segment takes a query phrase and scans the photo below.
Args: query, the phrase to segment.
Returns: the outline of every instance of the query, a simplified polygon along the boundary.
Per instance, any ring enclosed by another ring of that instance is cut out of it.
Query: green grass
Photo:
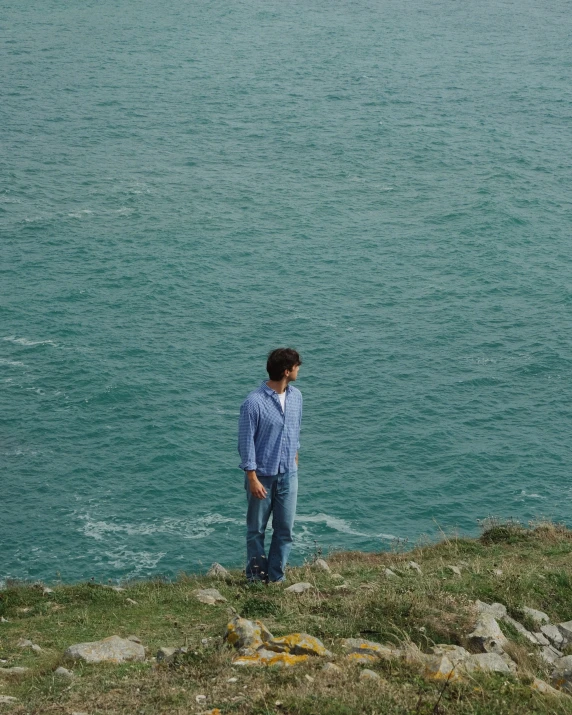
[[[290,571],[289,581],[311,581],[317,588],[300,596],[285,593],[282,587],[249,586],[237,572],[227,582],[201,577],[183,577],[172,583],[157,581],[125,584],[124,593],[93,583],[53,586],[54,593],[43,595],[43,588],[14,583],[0,593],[0,615],[9,620],[0,624],[0,656],[3,666],[22,665],[32,668],[31,673],[14,680],[0,677],[0,694],[18,697],[16,705],[0,705],[0,712],[19,714],[87,712],[91,715],[186,714],[220,708],[221,713],[359,714],[364,713],[456,713],[465,714],[572,713],[572,697],[552,698],[538,694],[529,687],[533,676],[548,679],[549,668],[530,652],[530,646],[508,626],[502,625],[513,642],[510,653],[520,666],[518,678],[476,676],[445,686],[424,680],[416,667],[397,660],[381,661],[371,666],[381,677],[380,681],[359,682],[360,666],[345,664],[340,646],[342,637],[361,637],[385,643],[414,642],[424,650],[436,643],[463,644],[475,621],[474,599],[503,602],[511,615],[527,625],[522,609],[524,605],[546,611],[554,622],[572,619],[572,532],[552,524],[540,524],[528,529],[512,522],[491,525],[479,540],[449,538],[436,545],[423,545],[408,553],[336,553],[328,558],[332,571],[340,573],[350,588],[346,593],[335,588],[343,581],[307,566]],[[322,639],[344,671],[335,678],[322,673],[319,658],[290,669],[240,669],[232,665],[233,652],[223,643],[224,630],[233,610],[245,617],[262,620],[276,636],[303,630]],[[87,665],[64,663],[63,652],[70,644],[99,639],[112,635],[138,635],[152,657],[160,646],[190,646],[189,654],[170,666],[153,664]],[[215,585],[227,599],[227,604],[211,606],[198,603],[193,594],[194,589]],[[57,665],[72,667],[77,677],[70,683],[53,676]],[[42,646],[42,654],[15,645],[22,636]],[[406,570],[406,563],[413,558],[422,566],[422,576]],[[390,580],[382,572],[387,566],[402,575]],[[461,578],[448,572],[447,565],[461,566]],[[197,705],[196,695],[207,695],[207,705]]]

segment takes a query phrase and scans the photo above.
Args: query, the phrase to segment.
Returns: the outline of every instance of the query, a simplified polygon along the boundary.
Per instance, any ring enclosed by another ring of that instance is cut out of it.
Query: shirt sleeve
[[[243,403],[240,410],[238,437],[238,449],[241,460],[239,468],[247,471],[256,470],[257,466],[254,438],[258,424],[258,413],[255,406]]]

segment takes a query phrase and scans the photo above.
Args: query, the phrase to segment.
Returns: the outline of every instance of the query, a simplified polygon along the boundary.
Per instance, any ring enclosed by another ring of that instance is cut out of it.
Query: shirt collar
[[[271,388],[266,384],[266,381],[262,381],[261,388],[269,395],[276,395],[279,393],[277,393]],[[291,388],[290,384],[288,384],[286,388],[286,393],[290,392]]]

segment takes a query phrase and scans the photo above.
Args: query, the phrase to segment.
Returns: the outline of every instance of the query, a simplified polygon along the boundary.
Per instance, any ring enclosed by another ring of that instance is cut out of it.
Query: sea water
[[[0,579],[118,579],[203,570],[215,560],[232,567],[243,564],[245,493],[235,444],[240,401],[265,378],[266,351],[281,345],[294,345],[304,358],[297,385],[304,395],[299,504],[292,563],[331,549],[382,550],[447,533],[478,534],[478,520],[491,516],[527,520],[547,517],[571,524],[572,78],[570,6],[568,2],[424,0],[243,0],[92,1],[5,0],[0,39]]]

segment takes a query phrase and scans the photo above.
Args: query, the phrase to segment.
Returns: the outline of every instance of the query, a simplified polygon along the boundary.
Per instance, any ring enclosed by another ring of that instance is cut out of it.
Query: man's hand
[[[264,499],[267,495],[267,490],[258,479],[255,471],[247,471],[247,475],[249,483],[249,487],[251,494],[255,497],[259,499]]]

